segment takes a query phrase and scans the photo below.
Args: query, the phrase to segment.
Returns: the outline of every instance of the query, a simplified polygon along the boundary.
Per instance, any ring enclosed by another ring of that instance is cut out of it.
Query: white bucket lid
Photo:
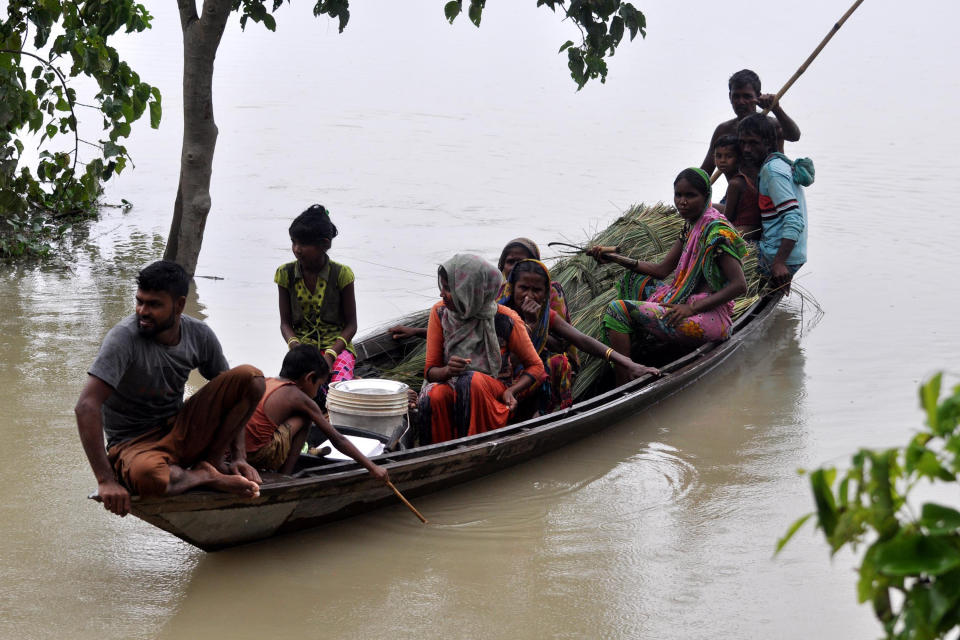
[[[334,382],[329,386],[330,390],[350,394],[356,394],[378,396],[398,394],[402,394],[406,397],[406,393],[409,388],[407,384],[401,382],[385,379],[377,379],[358,379]]]
[[[405,383],[382,379],[358,379],[330,384],[327,400],[328,411],[356,415],[378,416],[391,415],[404,415],[407,411],[408,401],[407,392],[409,388]]]

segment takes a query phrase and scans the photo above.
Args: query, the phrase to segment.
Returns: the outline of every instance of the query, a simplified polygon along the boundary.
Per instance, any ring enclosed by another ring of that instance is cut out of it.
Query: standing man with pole
[[[783,152],[783,140],[794,142],[800,140],[800,128],[786,113],[773,94],[761,94],[761,82],[759,76],[751,70],[745,69],[733,74],[728,81],[729,99],[735,113],[735,117],[718,125],[713,133],[708,152],[700,167],[709,174],[713,172],[716,166],[713,151],[716,141],[724,135],[737,135],[738,124],[746,117],[756,114],[758,106],[764,109],[764,113],[773,112],[778,124],[777,150]]]

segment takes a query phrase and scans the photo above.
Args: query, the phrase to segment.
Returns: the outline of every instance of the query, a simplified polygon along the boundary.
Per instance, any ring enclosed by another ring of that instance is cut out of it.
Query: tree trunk
[[[197,17],[196,0],[178,0],[183,36],[183,55],[184,61],[183,86],[184,126],[181,160],[181,169],[172,222],[163,259],[177,262],[193,276],[197,264],[207,217],[211,208],[210,187],[213,159],[218,131],[214,119],[212,99],[212,87],[215,56],[230,12],[231,0],[204,0],[202,16]]]

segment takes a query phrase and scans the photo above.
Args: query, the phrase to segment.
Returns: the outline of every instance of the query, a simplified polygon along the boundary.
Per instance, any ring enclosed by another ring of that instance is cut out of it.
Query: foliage
[[[922,505],[918,518],[907,500],[919,481],[956,483],[960,466],[960,385],[956,386],[941,400],[942,374],[937,374],[920,386],[920,403],[926,414],[926,428],[912,438],[906,447],[877,451],[863,449],[851,458],[851,467],[839,477],[836,468],[821,468],[809,474],[816,511],[797,520],[777,544],[778,553],[805,522],[812,517],[834,553],[844,547],[856,550],[861,545],[868,545],[859,565],[858,598],[860,603],[871,601],[877,619],[883,624],[887,638],[921,640],[942,638],[960,629],[960,511],[952,507],[929,502]]]
[[[589,80],[599,78],[601,83],[605,82],[608,70],[605,58],[613,55],[627,32],[631,41],[639,34],[644,38],[646,34],[646,17],[630,3],[617,0],[537,0],[537,7],[545,6],[555,13],[558,9],[580,30],[581,40],[578,46],[570,39],[560,47],[559,53],[566,51],[571,75],[580,90]],[[271,31],[275,30],[276,24],[270,13],[276,11],[285,0],[233,0],[232,9],[241,13],[240,22],[243,27],[251,20],[262,23]],[[314,16],[326,15],[339,21],[339,32],[343,31],[349,19],[349,0],[317,0],[313,9]],[[468,18],[476,27],[480,26],[486,0],[469,0],[467,11]],[[449,0],[444,6],[444,14],[451,25],[464,10],[464,0]]]
[[[151,17],[144,6],[129,0],[89,0],[80,3],[64,0],[9,0],[5,17],[0,24],[0,257],[6,258],[26,254],[45,254],[49,249],[48,240],[63,232],[75,218],[94,214],[103,181],[122,171],[130,160],[121,140],[130,134],[132,124],[148,110],[152,127],[158,127],[161,114],[160,90],[142,81],[107,42],[117,32],[140,32],[150,27]],[[96,108],[102,115],[102,133],[93,141],[79,137],[77,107]],[[76,90],[66,80],[84,75],[97,83],[92,105],[78,103]],[[28,168],[23,137],[39,134],[36,166]],[[94,151],[92,160],[80,161],[81,146]],[[66,149],[54,147],[50,141],[61,136],[67,137]]]
[[[639,32],[644,38],[646,34],[646,17],[630,3],[617,0],[570,0],[569,4],[564,0],[537,0],[537,6],[547,6],[553,13],[559,7],[567,19],[571,20],[581,32],[581,41],[578,46],[570,39],[560,47],[559,53],[567,52],[568,64],[573,79],[580,89],[591,79],[600,78],[601,84],[605,82],[608,68],[604,57],[613,56],[625,33],[629,32],[631,42]],[[479,28],[486,0],[469,0],[468,17]],[[463,0],[450,0],[444,7],[445,16],[452,23],[463,10]]]

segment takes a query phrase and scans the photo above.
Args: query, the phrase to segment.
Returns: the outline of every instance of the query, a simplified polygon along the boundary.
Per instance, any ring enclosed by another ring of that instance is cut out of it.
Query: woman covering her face
[[[497,295],[502,283],[500,271],[476,255],[458,254],[443,264],[437,272],[442,300],[431,308],[427,331],[427,351],[424,375],[428,383],[420,395],[418,406],[421,423],[420,442],[426,444],[480,433],[505,426],[517,405],[516,395],[545,378],[544,367],[519,316],[514,311],[497,303]],[[511,371],[510,363],[517,363],[520,372]]]

